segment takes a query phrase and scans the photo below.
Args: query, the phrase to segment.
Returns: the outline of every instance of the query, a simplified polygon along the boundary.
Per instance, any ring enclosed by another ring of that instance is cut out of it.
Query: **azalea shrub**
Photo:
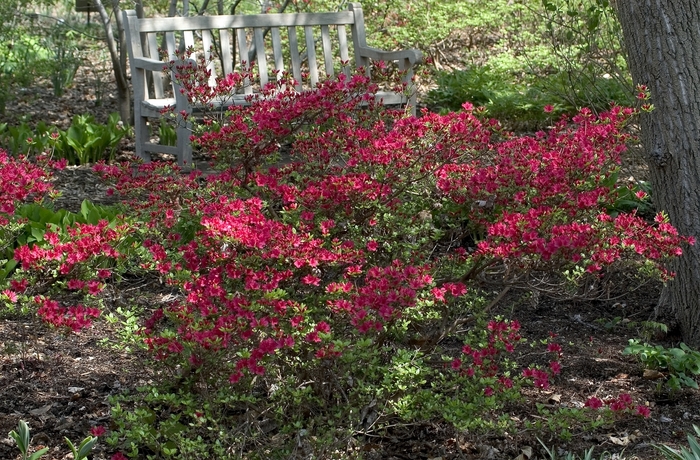
[[[41,316],[54,325],[79,329],[98,317],[105,287],[119,285],[121,278],[135,273],[158,278],[176,293],[168,303],[150,309],[139,334],[168,379],[161,388],[115,404],[115,433],[108,439],[128,455],[222,455],[229,448],[255,456],[328,453],[332,449],[352,449],[355,435],[381,430],[395,422],[441,420],[469,429],[504,427],[511,422],[499,409],[520,397],[524,385],[546,390],[561,371],[561,347],[554,336],[540,345],[547,361],[516,367],[517,348],[526,340],[517,321],[489,317],[491,299],[481,282],[546,288],[551,295],[593,296],[620,270],[639,270],[644,276],[671,277],[664,264],[693,240],[679,235],[661,213],[653,223],[631,213],[608,213],[619,192],[611,183],[629,138],[623,127],[636,111],[618,106],[597,117],[586,110],[534,136],[516,137],[466,103],[461,112],[412,116],[374,103],[374,86],[361,74],[326,81],[310,92],[296,93],[289,84],[272,84],[247,106],[233,107],[219,123],[206,119],[192,142],[219,165],[221,171],[206,178],[196,171],[186,176],[169,164],[100,164],[94,168],[112,183],[125,204],[124,218],[77,225],[62,234],[52,233],[14,253],[20,266],[5,293],[20,292],[35,303]],[[228,92],[244,80],[231,77]],[[121,405],[135,405],[130,416]]]
[[[21,156],[14,158],[0,148],[0,288],[4,288],[2,282],[17,268],[17,260],[13,257],[15,249],[21,245],[20,238],[27,226],[26,221],[17,210],[26,202],[41,203],[54,196],[55,192],[50,181],[51,176],[50,169],[54,167],[61,168],[65,166],[65,162],[52,162],[44,158],[39,163],[31,162],[28,158]],[[11,303],[16,302],[17,294],[14,290],[7,290],[0,298]],[[27,280],[17,281],[22,285]]]

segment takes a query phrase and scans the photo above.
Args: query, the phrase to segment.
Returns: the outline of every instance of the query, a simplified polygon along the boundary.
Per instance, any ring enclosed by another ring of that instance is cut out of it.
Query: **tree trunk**
[[[112,0],[113,12],[116,18],[118,33],[118,43],[115,39],[109,14],[105,8],[101,0],[92,0],[92,3],[98,11],[106,34],[106,40],[111,60],[117,87],[118,105],[121,121],[128,125],[131,124],[131,100],[129,84],[126,73],[126,46],[123,27],[121,23],[121,13],[118,0]]]
[[[696,0],[618,0],[616,6],[628,53],[628,62],[635,83],[646,85],[651,92],[651,101],[656,108],[650,113],[641,115],[641,137],[649,164],[653,198],[657,209],[666,211],[672,224],[684,235],[700,238],[700,2]],[[700,242],[694,246],[686,248],[683,255],[672,263],[669,268],[676,273],[676,278],[667,284],[668,303],[679,323],[684,341],[694,347],[700,347]]]

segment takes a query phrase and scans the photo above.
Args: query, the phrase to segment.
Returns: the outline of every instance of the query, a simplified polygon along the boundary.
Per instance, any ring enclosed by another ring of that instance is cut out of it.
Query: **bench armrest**
[[[130,63],[134,69],[135,68],[151,71],[163,71],[168,65],[162,61],[155,59],[143,57],[134,57]]]
[[[412,66],[422,63],[422,53],[418,50],[412,49],[397,51],[386,51],[370,47],[362,47],[359,51],[360,56],[366,57],[374,60],[385,61],[398,61],[407,59]]]

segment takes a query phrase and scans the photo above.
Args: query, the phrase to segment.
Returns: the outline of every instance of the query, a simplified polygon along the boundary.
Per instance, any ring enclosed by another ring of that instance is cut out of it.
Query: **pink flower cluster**
[[[18,203],[29,201],[41,201],[53,188],[50,180],[51,176],[46,170],[32,163],[24,157],[12,158],[4,150],[0,149],[0,225],[6,225],[9,221],[8,216],[12,216]]]
[[[648,406],[644,405],[635,405],[632,398],[629,394],[624,393],[615,398],[610,398],[603,400],[596,397],[592,397],[588,398],[584,406],[591,409],[596,410],[605,407],[609,408],[611,411],[619,413],[624,412],[633,412],[640,416],[646,418],[650,417],[651,412]]]
[[[615,201],[616,195],[609,183],[609,176],[616,171],[629,136],[620,130],[633,113],[632,109],[615,108],[597,118],[585,109],[571,121],[564,119],[548,133],[541,132],[534,137],[513,138],[500,144],[495,155],[481,156],[472,161],[443,166],[438,173],[438,188],[458,203],[472,204],[468,216],[471,221],[483,224],[489,237],[478,243],[479,253],[521,265],[541,266],[556,260],[585,264],[589,272],[598,272],[603,266],[636,254],[657,262],[657,266],[663,270],[661,259],[681,254],[680,246],[685,243],[693,243],[693,239],[681,237],[669,226],[660,221],[656,228],[633,214],[621,214],[614,218],[600,210]]]
[[[71,291],[81,291],[90,296],[97,296],[105,287],[104,281],[112,276],[111,270],[103,268],[95,270],[89,267],[100,261],[109,260],[115,261],[123,258],[122,254],[116,249],[125,236],[131,231],[126,224],[112,228],[107,221],[101,221],[97,224],[77,224],[66,231],[67,241],[61,241],[58,233],[46,231],[43,236],[43,241],[37,244],[20,246],[14,251],[14,258],[27,273],[40,273],[55,271],[56,275],[53,281],[59,280],[65,283],[65,288]],[[76,331],[91,325],[91,319],[101,316],[98,308],[82,305],[64,306],[46,296],[36,296],[33,301],[39,306],[38,313],[46,322],[57,327],[67,327]],[[25,280],[11,280],[11,285],[16,292],[25,292],[29,286]]]
[[[464,345],[462,349],[463,358],[454,358],[451,363],[451,368],[460,372],[460,374],[471,378],[480,379],[496,378],[498,385],[497,390],[502,391],[513,388],[514,382],[507,374],[507,370],[501,368],[504,355],[514,353],[516,345],[523,341],[520,333],[520,324],[516,321],[501,321],[491,320],[487,326],[487,332],[486,345],[479,347],[474,347],[470,345]],[[486,386],[483,393],[487,396],[492,396],[495,389],[491,386]]]

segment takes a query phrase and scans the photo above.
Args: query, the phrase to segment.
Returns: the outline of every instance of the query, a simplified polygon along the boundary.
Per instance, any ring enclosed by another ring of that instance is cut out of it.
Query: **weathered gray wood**
[[[248,50],[249,50],[247,40],[245,29],[237,29],[237,41],[239,49],[239,57],[240,61],[241,71],[246,71],[251,69],[251,63],[247,62]],[[249,77],[244,78],[244,92],[249,95],[253,93],[252,83]]]
[[[146,18],[139,20],[139,27],[142,32],[165,32],[169,31],[231,29],[260,27],[264,28],[295,27],[327,25],[355,24],[355,17],[351,11],[341,11],[343,12],[323,13],[239,15],[179,17],[151,18]]]
[[[165,32],[165,40],[167,53],[170,60],[178,60],[178,55],[176,45],[176,40],[174,32]]]
[[[153,59],[145,57],[135,57],[131,62],[133,67],[135,67],[138,73],[142,72],[143,70],[147,70],[152,72],[161,71],[164,69],[165,64],[162,60]]]
[[[193,32],[191,31],[184,31],[183,35],[184,37],[184,45],[185,49],[189,49],[190,47],[194,47],[194,39]],[[195,50],[191,56],[189,56],[196,60],[196,52]]]
[[[365,67],[368,76],[370,71],[369,66],[369,60],[361,54],[361,49],[366,46],[366,37],[365,33],[363,12],[361,6],[356,3],[351,3],[349,6],[349,10],[353,15],[355,19],[354,26],[352,29],[352,35],[355,58],[355,67]]]
[[[219,69],[224,76],[238,69],[242,71],[256,70],[260,77],[260,84],[255,86],[250,79],[245,79],[243,93],[213,101],[214,109],[224,109],[231,105],[250,104],[248,97],[269,82],[271,71],[279,81],[287,71],[296,82],[296,90],[301,91],[313,87],[326,76],[335,76],[338,63],[349,77],[354,67],[364,66],[369,76],[370,60],[393,61],[405,72],[404,82],[409,84],[413,75],[413,67],[421,62],[421,53],[415,50],[389,52],[367,47],[362,8],[358,3],[351,3],[346,11],[331,13],[313,13],[205,16],[138,19],[133,11],[123,12],[134,90],[134,104],[136,153],[146,161],[150,160],[147,152],[177,153],[179,164],[187,166],[191,165],[190,123],[179,123],[177,130],[177,147],[168,147],[151,144],[147,119],[160,117],[163,108],[170,105],[176,112],[196,115],[202,109],[195,100],[192,106],[181,92],[174,75],[169,75],[170,91],[164,87],[166,63],[159,54],[158,43],[162,42],[168,59],[176,62],[176,66],[195,64],[197,56],[203,57],[211,74],[208,84],[214,87]],[[402,94],[381,91],[374,95],[377,100],[389,104],[411,103],[415,108],[415,94],[408,99]],[[183,51],[191,46],[194,51],[181,62]],[[300,30],[304,33],[303,44],[299,39]],[[351,33],[352,46],[348,37],[348,27]],[[152,96],[147,90],[152,84]],[[354,56],[354,66],[349,58]],[[145,37],[142,45],[140,36]]]
[[[259,73],[260,83],[261,87],[267,86],[268,81],[268,75],[267,62],[265,52],[265,46],[263,33],[263,29],[259,28],[254,28],[254,42],[256,51],[257,59],[257,66]]]
[[[143,57],[144,53],[140,38],[140,32],[136,10],[123,11],[124,25],[129,46],[127,50],[131,64],[132,79],[132,83],[134,95],[134,123],[135,145],[135,152],[140,158],[144,158],[147,154],[145,149],[147,141],[148,133],[147,118],[141,115],[141,101],[148,99],[147,82],[147,78],[146,71],[137,67],[134,63],[135,59]]]
[[[351,70],[348,64],[349,62],[349,52],[347,38],[347,34],[346,29],[344,25],[339,25],[338,28],[339,52],[340,52],[341,65],[343,66],[343,71],[348,78],[351,74]]]
[[[321,25],[321,36],[324,62],[326,75],[330,77],[334,76],[334,66],[332,52],[332,47],[331,43],[329,26],[325,25]]]
[[[225,29],[220,31],[221,58],[223,70],[223,77],[233,72],[234,59],[231,50],[231,40],[230,35],[228,30]]]
[[[278,81],[283,78],[284,69],[284,65],[282,49],[280,28],[271,28],[272,40],[273,52],[274,64],[277,74],[276,76]]]
[[[296,31],[296,27],[288,27],[288,36],[289,40],[292,74],[293,77],[296,81],[296,89],[301,92],[302,88],[301,61]]]
[[[213,54],[214,48],[211,31],[207,30],[201,30],[202,42],[204,57],[207,64],[207,69],[211,73],[208,81],[208,85],[212,87],[216,85],[216,78],[217,76],[216,67],[214,63],[214,58]]]
[[[316,87],[319,81],[318,69],[316,57],[314,34],[313,28],[310,26],[305,26],[304,29],[305,38],[307,50],[307,60],[309,68],[309,75],[310,79],[311,87]]]
[[[154,98],[159,99],[165,97],[164,89],[163,84],[163,73],[160,71],[152,71],[152,77],[154,89]],[[152,33],[148,33],[146,36],[147,44],[148,42],[149,57],[160,60],[160,57],[158,51],[158,47],[156,34]],[[161,62],[161,71],[163,66]]]

